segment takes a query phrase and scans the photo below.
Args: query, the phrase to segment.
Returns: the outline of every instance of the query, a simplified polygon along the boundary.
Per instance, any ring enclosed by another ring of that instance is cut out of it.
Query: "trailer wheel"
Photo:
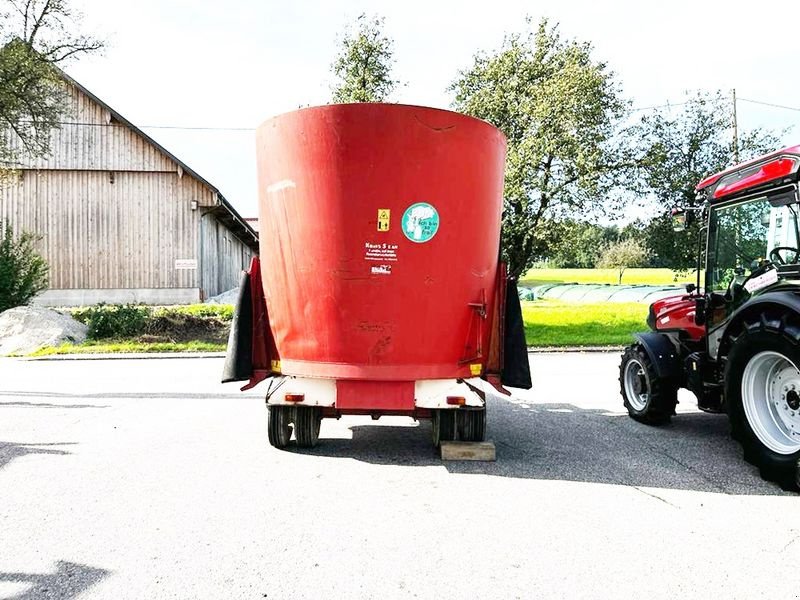
[[[292,429],[290,425],[290,411],[291,407],[278,405],[268,405],[268,436],[269,442],[273,447],[281,449],[285,448],[288,444],[290,440]]]
[[[456,434],[456,411],[451,409],[437,409],[432,411],[432,417],[431,421],[432,427],[432,438],[434,446],[438,448],[442,441],[451,441],[455,440]]]
[[[630,416],[637,421],[651,425],[662,425],[668,423],[675,410],[677,403],[677,385],[667,380],[658,377],[652,363],[643,348],[637,344],[633,344],[624,350],[620,367],[620,386],[624,404]]]
[[[478,410],[465,410],[459,411],[458,418],[458,428],[459,436],[462,441],[473,442],[485,441],[486,423],[486,408]]]
[[[800,329],[783,320],[769,321],[765,318],[758,322],[745,324],[742,334],[735,340],[727,359],[725,374],[725,390],[732,435],[743,447],[745,460],[759,468],[762,478],[778,483],[784,490],[800,490],[800,363]]]
[[[295,431],[295,435],[298,446],[304,448],[312,448],[316,446],[319,439],[320,427],[322,418],[320,409],[316,407],[301,407],[299,406],[295,408],[295,417],[294,421]]]

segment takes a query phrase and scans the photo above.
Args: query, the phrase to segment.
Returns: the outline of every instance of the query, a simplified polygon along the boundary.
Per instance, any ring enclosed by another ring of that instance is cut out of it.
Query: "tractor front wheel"
[[[742,444],[745,460],[758,467],[762,478],[778,483],[785,490],[800,490],[800,355],[800,329],[782,320],[763,319],[757,322],[745,324],[742,334],[735,341],[728,356],[725,374],[725,394],[733,438]]]
[[[651,425],[661,425],[667,423],[674,413],[677,402],[677,387],[673,382],[659,378],[652,363],[644,349],[638,344],[633,344],[624,350],[620,367],[620,387],[624,405],[633,419]]]

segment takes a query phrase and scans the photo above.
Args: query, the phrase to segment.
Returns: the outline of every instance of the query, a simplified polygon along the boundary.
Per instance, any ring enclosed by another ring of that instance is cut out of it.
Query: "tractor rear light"
[[[466,401],[465,397],[461,396],[447,396],[446,401],[448,405],[453,405],[460,406],[465,405]]]
[[[299,403],[304,401],[304,394],[300,393],[287,393],[284,397],[285,401],[291,403]]]

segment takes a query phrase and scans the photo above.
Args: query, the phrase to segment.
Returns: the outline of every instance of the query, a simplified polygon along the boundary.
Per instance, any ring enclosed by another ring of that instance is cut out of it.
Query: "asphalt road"
[[[489,437],[497,443],[497,463],[442,463],[431,450],[429,425],[401,419],[350,418],[323,422],[321,446],[312,451],[275,451],[266,442],[265,411],[260,391],[241,395],[235,385],[218,385],[221,359],[34,361],[0,359],[0,599],[118,599],[459,598],[797,598],[800,594],[796,573],[800,558],[800,498],[761,480],[728,437],[726,417],[698,413],[685,396],[672,426],[654,430],[623,416],[616,381],[617,354],[533,355],[535,389],[514,399],[492,399],[489,408]]]

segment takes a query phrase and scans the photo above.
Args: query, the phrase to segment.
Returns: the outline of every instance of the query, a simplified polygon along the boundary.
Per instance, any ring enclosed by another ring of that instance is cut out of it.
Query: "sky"
[[[800,1],[774,0],[763,3],[705,0],[658,2],[651,0],[560,0],[556,2],[416,0],[390,1],[254,0],[72,0],[84,12],[83,27],[108,41],[103,55],[87,57],[66,66],[67,72],[217,187],[244,217],[258,214],[254,132],[153,128],[158,127],[254,128],[269,117],[304,106],[327,103],[333,80],[329,70],[343,29],[362,12],[385,17],[385,32],[395,40],[395,77],[404,83],[391,100],[448,109],[452,100],[447,88],[461,70],[468,68],[476,51],[499,49],[506,33],[524,29],[526,16],[558,23],[563,36],[593,43],[595,59],[605,61],[622,84],[624,94],[636,108],[680,102],[693,90],[735,90],[740,98],[800,108],[799,51]],[[786,145],[800,143],[800,112],[742,102],[737,103],[740,130],[763,127],[779,130],[794,128],[782,137]]]

